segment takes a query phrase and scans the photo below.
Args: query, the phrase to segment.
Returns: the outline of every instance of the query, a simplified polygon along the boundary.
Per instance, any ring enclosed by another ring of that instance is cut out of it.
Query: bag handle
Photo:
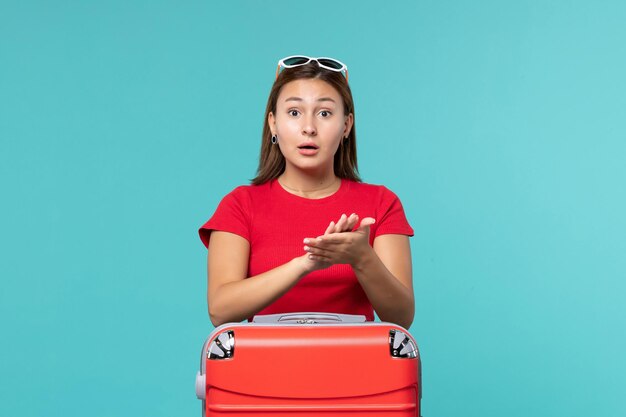
[[[339,314],[312,312],[303,312],[299,313],[292,313],[265,315],[258,315],[254,316],[252,322],[255,323],[272,324],[276,323],[293,324],[321,324],[344,323],[362,323],[366,321],[365,316],[361,315]]]

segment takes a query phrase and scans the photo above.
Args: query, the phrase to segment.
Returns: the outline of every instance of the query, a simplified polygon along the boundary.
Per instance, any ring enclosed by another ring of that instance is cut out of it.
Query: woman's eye
[[[299,115],[299,111],[297,110],[289,110],[289,115],[293,116],[294,117],[298,116]]]
[[[328,117],[332,114],[328,111],[324,110],[319,113],[320,115],[320,116],[324,117]]]

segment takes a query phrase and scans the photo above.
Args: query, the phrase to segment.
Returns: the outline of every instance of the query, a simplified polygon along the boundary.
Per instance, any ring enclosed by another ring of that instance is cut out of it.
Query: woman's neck
[[[330,196],[338,190],[341,184],[341,180],[334,173],[324,176],[299,176],[291,175],[287,172],[285,172],[278,177],[279,184],[287,191],[292,194],[311,199],[318,199]]]

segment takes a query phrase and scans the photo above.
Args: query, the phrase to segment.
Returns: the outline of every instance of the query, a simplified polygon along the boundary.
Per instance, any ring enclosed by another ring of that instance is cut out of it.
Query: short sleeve
[[[381,193],[377,213],[376,224],[377,222],[376,236],[387,234],[401,234],[409,236],[413,236],[414,232],[407,219],[400,199],[391,191],[385,187],[381,187]]]
[[[215,230],[228,232],[236,234],[250,241],[250,220],[249,199],[242,187],[238,187],[222,199],[213,215],[199,230],[199,236],[204,245],[208,248],[211,232]]]

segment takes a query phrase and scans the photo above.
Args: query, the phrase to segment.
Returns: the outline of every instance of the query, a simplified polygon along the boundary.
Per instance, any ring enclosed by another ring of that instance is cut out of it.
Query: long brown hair
[[[331,85],[341,95],[344,105],[344,115],[354,114],[354,106],[352,94],[346,78],[340,73],[322,68],[314,60],[308,64],[292,68],[286,68],[279,74],[272,87],[266,107],[259,163],[256,177],[251,181],[255,186],[279,177],[285,170],[285,159],[277,145],[272,144],[271,139],[272,134],[269,126],[268,117],[270,112],[275,114],[278,97],[283,86],[292,81],[300,79],[320,79]],[[358,172],[356,149],[355,121],[353,125],[347,138],[343,139],[334,157],[334,172],[337,177],[361,182]]]

